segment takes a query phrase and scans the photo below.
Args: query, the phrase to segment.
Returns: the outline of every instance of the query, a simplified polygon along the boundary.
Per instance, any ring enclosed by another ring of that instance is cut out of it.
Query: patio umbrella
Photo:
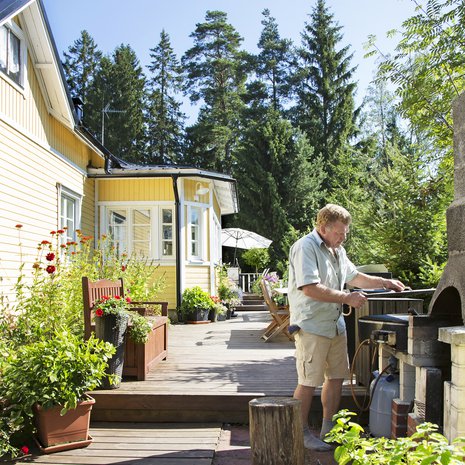
[[[233,247],[235,248],[234,255],[234,264],[236,260],[236,254],[237,248],[243,249],[262,248],[268,248],[272,242],[272,241],[254,232],[238,228],[226,228],[222,230],[222,246]]]

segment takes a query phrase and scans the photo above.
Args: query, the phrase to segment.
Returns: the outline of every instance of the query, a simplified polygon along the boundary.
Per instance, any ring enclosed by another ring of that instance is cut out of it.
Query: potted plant
[[[112,345],[91,337],[87,342],[67,331],[60,331],[53,335],[9,351],[1,367],[0,397],[7,405],[15,418],[21,418],[23,429],[37,432],[35,438],[40,448],[45,452],[70,449],[88,445],[92,440],[88,434],[91,408],[94,400],[87,395],[88,391],[94,390],[105,376],[107,361],[115,351]]]
[[[214,308],[214,303],[210,296],[207,292],[202,290],[198,285],[194,287],[185,289],[182,295],[182,301],[180,307],[180,313],[183,321],[189,323],[195,323],[208,322],[208,315],[210,310]]]
[[[213,302],[213,306],[210,310],[208,315],[208,319],[213,322],[226,319],[227,307],[222,303],[221,299],[217,296],[210,296],[210,297]]]
[[[107,370],[107,374],[112,376],[106,378],[102,383],[102,387],[106,389],[119,387],[122,376],[124,360],[124,341],[126,332],[129,327],[129,337],[136,343],[145,343],[152,328],[150,323],[146,318],[135,311],[129,311],[130,297],[124,298],[118,295],[114,296],[103,296],[100,300],[96,302],[94,309],[95,319],[95,331],[97,338],[110,343],[115,347],[116,351],[109,361]]]

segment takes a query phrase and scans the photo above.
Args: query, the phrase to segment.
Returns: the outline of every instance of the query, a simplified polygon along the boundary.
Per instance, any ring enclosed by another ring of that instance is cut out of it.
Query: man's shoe
[[[329,444],[321,440],[310,433],[310,431],[304,431],[304,447],[307,449],[320,452],[327,452],[333,450],[333,447]]]

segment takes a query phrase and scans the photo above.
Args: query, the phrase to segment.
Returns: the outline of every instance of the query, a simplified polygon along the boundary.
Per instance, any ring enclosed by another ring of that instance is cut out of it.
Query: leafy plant
[[[102,318],[108,315],[114,315],[121,318],[128,316],[129,318],[129,336],[135,343],[143,343],[147,342],[152,326],[149,320],[135,311],[130,311],[130,305],[131,299],[128,297],[124,298],[117,295],[115,296],[104,296],[94,305],[94,313],[96,318]]]
[[[16,438],[21,432],[33,430],[32,413],[32,406],[37,403],[46,408],[58,405],[62,406],[62,414],[76,407],[77,403],[85,398],[85,394],[99,386],[105,375],[108,360],[115,351],[113,345],[98,340],[93,336],[86,341],[68,331],[62,331],[14,349],[3,347],[0,367],[0,455],[8,453],[14,458],[20,452],[15,442]]]
[[[270,259],[269,253],[267,248],[253,248],[243,252],[241,256],[245,263],[250,266],[254,268],[256,273],[258,273],[258,270],[261,269],[263,270],[269,263]]]
[[[463,464],[465,459],[465,438],[458,438],[450,445],[446,438],[437,432],[438,426],[427,422],[419,425],[416,432],[409,437],[394,439],[366,437],[362,427],[356,423],[351,421],[350,417],[357,415],[346,410],[342,410],[332,418],[336,423],[333,429],[326,436],[326,440],[339,444],[334,453],[335,459],[339,465],[366,465],[386,463],[392,465],[400,464],[419,465],[456,465]]]
[[[182,295],[182,302],[180,306],[180,311],[183,316],[195,310],[211,310],[214,306],[214,302],[206,291],[204,291],[198,286],[193,287],[185,289]]]

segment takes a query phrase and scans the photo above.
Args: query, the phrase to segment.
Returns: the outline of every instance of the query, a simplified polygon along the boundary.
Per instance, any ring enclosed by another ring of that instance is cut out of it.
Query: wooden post
[[[252,456],[252,465],[304,465],[303,429],[301,415],[300,400],[282,397],[265,397],[258,399],[254,399],[249,402],[250,441]]]

